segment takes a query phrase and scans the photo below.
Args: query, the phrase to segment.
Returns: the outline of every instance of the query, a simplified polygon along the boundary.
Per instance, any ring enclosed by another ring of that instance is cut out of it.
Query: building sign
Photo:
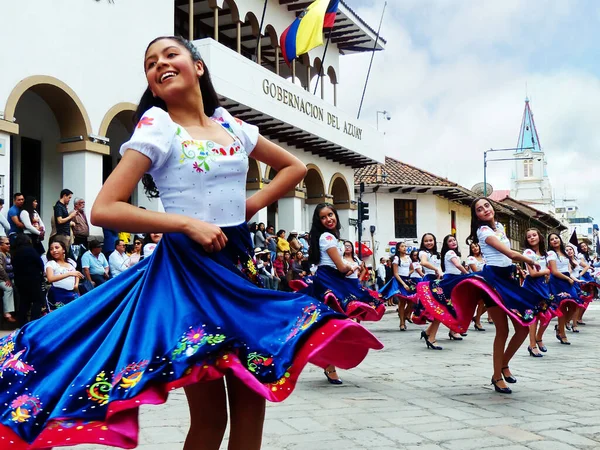
[[[325,110],[323,107],[316,105],[305,99],[303,97],[288,90],[274,82],[264,78],[262,85],[263,93],[280,102],[310,117],[320,121],[337,130],[358,140],[362,140],[362,129],[348,121],[342,121],[337,115]]]

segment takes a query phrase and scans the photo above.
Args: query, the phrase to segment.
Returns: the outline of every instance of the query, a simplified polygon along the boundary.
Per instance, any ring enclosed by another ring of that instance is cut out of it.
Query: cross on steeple
[[[526,96],[525,102],[525,106],[518,140],[516,148],[522,148],[533,147],[530,152],[542,152],[541,146],[538,135],[533,116],[529,103],[529,98]],[[523,152],[525,150],[519,150],[517,153]]]

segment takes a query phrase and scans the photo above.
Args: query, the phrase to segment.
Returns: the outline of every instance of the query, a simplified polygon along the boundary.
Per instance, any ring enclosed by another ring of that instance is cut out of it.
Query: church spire
[[[517,145],[518,148],[533,147],[532,152],[542,152],[541,146],[539,139],[532,112],[529,103],[529,98],[526,96],[525,103],[525,107]],[[519,150],[518,153],[524,152],[523,150]]]

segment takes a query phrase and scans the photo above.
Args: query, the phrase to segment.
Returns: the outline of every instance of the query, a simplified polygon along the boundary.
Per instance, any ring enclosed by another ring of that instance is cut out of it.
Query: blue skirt
[[[320,300],[335,310],[341,312],[350,318],[368,321],[377,321],[381,319],[385,313],[385,305],[379,299],[377,293],[364,288],[356,278],[348,278],[337,269],[329,266],[319,266],[312,283],[305,289],[301,291]]]
[[[309,362],[324,367],[331,363],[344,368],[354,367],[364,359],[369,349],[382,349],[381,343],[363,327],[310,296],[262,289],[251,281],[257,274],[251,257],[252,247],[246,224],[223,229],[229,240],[223,251],[209,254],[184,234],[166,234],[151,256],[80,298],[0,339],[0,403],[4,405],[0,413],[0,442],[15,441],[15,448],[41,448],[82,443],[94,443],[129,448],[136,447],[138,431],[137,412],[140,404],[163,404],[171,390],[194,383],[216,380],[229,373],[237,377],[251,389],[271,401],[281,401],[290,395],[304,366]]]
[[[404,288],[404,286],[394,277],[379,291],[381,298],[388,299],[396,295],[409,300],[414,301],[416,297],[416,284],[414,280],[409,277],[401,276],[401,278],[404,282],[409,288],[408,290]]]
[[[585,307],[587,302],[583,299],[578,291],[580,285],[576,282],[572,284],[567,281],[550,274],[549,288],[553,298],[550,308],[558,314],[556,315],[562,315],[561,311],[564,306],[570,303],[580,307]],[[569,277],[569,273],[563,273],[563,275]]]
[[[47,297],[47,303],[49,311],[53,311],[70,303],[80,296],[75,292],[53,286],[51,286],[48,292]]]

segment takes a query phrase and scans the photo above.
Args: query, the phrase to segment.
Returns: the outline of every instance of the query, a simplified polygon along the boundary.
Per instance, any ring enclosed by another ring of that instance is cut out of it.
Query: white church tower
[[[514,156],[521,159],[515,161],[515,169],[512,179],[510,196],[544,212],[554,212],[551,184],[547,172],[547,162],[541,146],[528,98],[526,98],[524,112],[517,145],[517,150]]]

